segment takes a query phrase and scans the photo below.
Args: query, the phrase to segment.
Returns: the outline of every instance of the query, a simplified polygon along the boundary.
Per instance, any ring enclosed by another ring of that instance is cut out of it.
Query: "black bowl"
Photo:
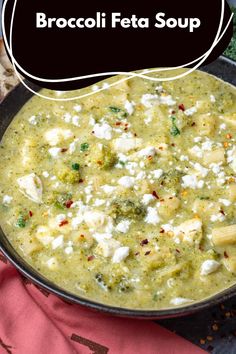
[[[40,274],[27,263],[16,251],[12,246],[0,227],[0,249],[9,261],[27,278],[40,287],[48,291],[69,302],[85,306],[92,309],[108,313],[113,315],[133,318],[146,319],[158,319],[182,316],[190,314],[207,308],[228,299],[236,294],[236,284],[227,289],[216,294],[204,300],[193,303],[186,306],[175,308],[159,310],[145,310],[131,309],[111,306],[87,299],[84,297],[73,294],[59,287],[49,280]],[[16,114],[27,101],[32,97],[32,93],[25,88],[21,83],[4,99],[0,106],[0,139]],[[236,63],[224,57],[221,57],[209,65],[200,69],[214,75],[236,86]],[[33,88],[38,91],[38,87],[34,86]]]

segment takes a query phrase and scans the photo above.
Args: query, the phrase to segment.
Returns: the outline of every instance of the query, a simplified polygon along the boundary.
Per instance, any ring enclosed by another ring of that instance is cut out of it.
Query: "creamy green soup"
[[[72,293],[104,303],[131,308],[157,309],[185,305],[207,297],[228,287],[236,282],[236,149],[236,88],[202,72],[196,71],[185,77],[174,81],[157,83],[139,78],[133,78],[110,87],[117,77],[76,92],[77,95],[95,91],[94,95],[68,102],[51,101],[35,96],[20,111],[7,129],[0,146],[0,182],[1,194],[0,217],[2,228],[16,249],[28,263],[56,284]],[[57,99],[60,93],[44,90],[40,92]],[[173,72],[154,74],[160,78]],[[102,86],[106,90],[96,92]]]

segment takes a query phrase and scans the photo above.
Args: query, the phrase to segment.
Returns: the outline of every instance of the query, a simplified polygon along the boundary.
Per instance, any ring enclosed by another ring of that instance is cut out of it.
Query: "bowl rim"
[[[103,303],[78,295],[72,293],[58,286],[42,275],[23,259],[23,258],[13,247],[0,226],[0,250],[6,258],[16,269],[33,283],[51,293],[71,303],[84,306],[86,308],[116,316],[143,319],[156,319],[171,318],[188,315],[192,314],[218,304],[223,301],[227,300],[236,294],[236,283],[231,286],[230,287],[199,301],[195,301],[184,306],[159,309],[135,309],[115,306]],[[22,88],[23,84],[18,84],[4,99],[0,105],[1,107],[8,104],[9,101],[14,97],[18,90]],[[236,68],[236,63],[227,57],[221,56],[216,61],[230,64]],[[38,90],[40,88],[34,85],[34,89]],[[33,95],[28,93],[28,99]]]

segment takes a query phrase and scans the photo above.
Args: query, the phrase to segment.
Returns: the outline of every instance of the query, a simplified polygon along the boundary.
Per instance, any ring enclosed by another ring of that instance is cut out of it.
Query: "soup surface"
[[[175,81],[156,83],[139,78],[133,78],[110,87],[117,77],[76,92],[76,94],[94,91],[95,95],[69,102],[56,102],[34,97],[24,106],[14,119],[5,134],[0,146],[0,167],[1,195],[0,218],[2,227],[11,242],[20,254],[37,270],[55,283],[71,292],[103,303],[132,308],[157,309],[184,305],[207,297],[236,283],[236,145],[236,88],[204,73],[196,71],[190,75]],[[58,99],[59,93],[43,89],[42,93]],[[173,72],[154,74],[160,78]],[[101,86],[106,90],[95,92]]]

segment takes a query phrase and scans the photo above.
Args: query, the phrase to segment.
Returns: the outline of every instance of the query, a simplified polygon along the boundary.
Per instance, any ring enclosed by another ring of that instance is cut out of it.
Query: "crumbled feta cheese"
[[[147,216],[145,218],[145,222],[149,224],[155,225],[159,223],[160,219],[156,209],[152,207],[148,207],[147,210]]]
[[[112,238],[112,234],[110,233],[96,233],[98,232],[95,233],[92,235],[95,240],[99,243],[100,243],[105,240],[110,239]]]
[[[100,139],[110,140],[112,137],[112,129],[110,125],[107,123],[105,122],[101,124],[95,124],[93,128],[94,136]]]
[[[127,100],[126,101],[124,106],[129,115],[132,115],[134,111],[134,102],[131,102]]]
[[[119,263],[124,260],[129,256],[129,247],[119,247],[119,248],[115,250],[114,254],[112,259],[113,263]]]
[[[83,216],[81,215],[79,216],[74,217],[71,221],[71,226],[73,230],[77,230],[79,226],[83,221]]]
[[[152,157],[155,156],[156,152],[156,151],[155,147],[148,147],[146,148],[141,150],[137,152],[137,156],[140,158],[152,156]]]
[[[5,195],[3,198],[2,203],[6,205],[6,204],[10,204],[12,201],[13,199],[14,198],[8,195]]]
[[[50,155],[54,158],[57,158],[59,155],[61,151],[61,148],[53,147],[55,148],[50,148],[48,151]]]
[[[158,179],[163,175],[164,171],[161,169],[156,170],[150,171],[150,172],[152,175],[154,179]]]
[[[28,119],[29,123],[33,125],[37,125],[38,121],[38,118],[34,115],[32,116]]]
[[[213,222],[220,221],[218,222],[223,222],[225,220],[225,216],[221,213],[219,213],[215,215],[211,215],[210,220]]]
[[[67,112],[67,113],[64,114],[63,118],[66,123],[70,123],[71,121],[71,114]]]
[[[230,201],[226,199],[221,199],[220,197],[219,202],[222,203],[225,207],[226,205],[226,207],[231,205],[231,201]]]
[[[217,175],[220,173],[221,169],[221,168],[220,164],[212,163],[213,164],[209,164],[211,165],[209,166],[213,173]]]
[[[103,212],[97,211],[88,211],[84,213],[84,219],[85,223],[89,226],[88,227],[95,229],[97,229],[99,228],[105,224],[106,216]]]
[[[185,161],[189,161],[189,157],[185,155],[181,155],[180,157],[180,161],[183,161],[181,162]]]
[[[132,221],[126,220],[122,220],[116,227],[116,231],[123,233],[124,233],[128,232],[131,222]]]
[[[137,174],[136,179],[137,180],[142,180],[146,178],[146,172],[145,171],[141,171]]]
[[[67,255],[69,255],[73,253],[73,247],[71,246],[69,246],[64,249],[66,250],[64,250]]]
[[[96,253],[100,253],[104,256],[102,257],[109,257],[113,256],[115,251],[120,247],[120,242],[117,241],[113,239],[104,239],[103,241],[99,242],[97,247],[96,249]]]
[[[116,189],[116,187],[108,185],[105,185],[100,187],[106,194],[112,194]]]
[[[201,181],[198,181],[196,175],[186,175],[182,177],[182,179],[183,183],[181,184],[183,188],[188,188],[195,189],[199,188],[200,190],[204,185],[204,181],[200,180]]]
[[[170,303],[171,305],[178,306],[192,302],[193,300],[185,298],[180,297],[176,297],[176,298],[171,299]]]
[[[200,274],[203,276],[205,276],[214,272],[220,267],[220,263],[214,260],[207,260],[203,262],[201,266]]]
[[[58,214],[55,218],[57,224],[59,224],[66,219],[66,215],[64,214]]]
[[[42,174],[44,178],[48,178],[49,177],[49,173],[46,171],[45,170]]]
[[[193,243],[194,240],[195,242],[195,237],[198,236],[199,236],[200,239],[202,235],[202,222],[200,219],[196,218],[192,219],[191,219],[184,222],[174,228],[174,232],[175,236],[179,237],[183,237],[183,241]],[[199,241],[198,237],[197,240],[198,241]]]
[[[110,85],[106,82],[104,82],[102,86],[103,89],[109,89],[110,87]]]
[[[226,128],[226,124],[225,123],[221,123],[223,124],[219,124],[221,125],[219,126],[221,130],[225,130]]]
[[[121,152],[125,153],[130,151],[131,150],[138,148],[142,145],[143,140],[139,138],[116,138],[118,139],[114,139],[113,143],[114,149],[117,152]]]
[[[145,107],[150,108],[154,105],[155,102],[158,102],[158,98],[159,96],[155,94],[154,95],[152,94],[144,94],[141,99],[141,105],[142,103]]]
[[[72,108],[77,112],[81,112],[82,108],[82,106],[78,104],[77,104]]]
[[[17,179],[17,182],[20,188],[20,191],[27,197],[36,203],[42,203],[42,198],[43,188],[42,183],[40,179],[34,172],[30,174]]]
[[[59,128],[54,128],[52,129],[47,131],[44,136],[47,141],[49,145],[54,146],[58,145],[61,142],[65,140],[69,139],[73,137],[73,132],[70,130]]]
[[[176,104],[176,102],[172,97],[171,95],[166,95],[168,96],[162,95],[161,95],[159,99],[160,100],[160,104],[169,105],[167,106],[172,106]]]
[[[122,177],[118,180],[118,184],[126,188],[130,188],[134,186],[135,182],[135,178],[133,177],[128,176],[124,176]]]
[[[148,205],[150,202],[155,200],[156,198],[151,194],[144,194],[142,200],[142,202],[144,205]]]
[[[205,177],[206,177],[209,171],[208,169],[203,167],[203,166],[198,163],[194,163],[193,165],[194,169],[198,172],[200,176],[204,178]]]
[[[185,110],[184,114],[187,116],[191,116],[195,113],[197,112],[197,108],[195,106],[190,108],[186,110]]]
[[[212,149],[213,143],[215,143],[209,140],[206,141],[201,144],[202,146],[202,150],[205,151],[211,151]]]
[[[106,201],[102,199],[97,199],[99,198],[95,199],[94,204],[94,206],[99,206],[104,205]]]
[[[47,265],[49,269],[54,270],[58,267],[58,262],[56,258],[57,257],[53,257],[51,258],[46,261],[46,265]]]
[[[202,139],[202,137],[196,137],[192,140],[197,143],[201,141]]]
[[[61,235],[59,236],[53,240],[51,244],[52,244],[52,249],[54,250],[58,248],[63,246],[64,242],[64,237],[65,236]]]
[[[79,127],[80,126],[79,121],[79,117],[77,116],[73,116],[72,119],[72,124]]]
[[[213,104],[214,102],[215,104],[216,100],[215,96],[211,94],[210,96],[210,100]]]
[[[189,152],[195,156],[199,158],[202,158],[203,156],[203,152],[201,148],[199,146],[195,145],[190,149],[189,148]]]
[[[98,85],[93,85],[92,87],[92,91],[96,92],[97,91],[100,89]]]

